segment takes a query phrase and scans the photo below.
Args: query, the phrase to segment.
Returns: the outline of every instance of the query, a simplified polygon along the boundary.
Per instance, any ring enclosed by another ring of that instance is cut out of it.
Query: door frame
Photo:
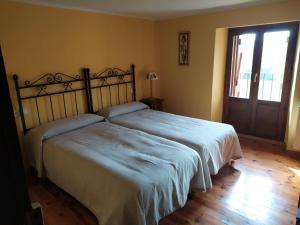
[[[22,159],[21,153],[13,109],[11,101],[5,68],[1,50],[1,45],[0,48],[0,93],[2,105],[0,111],[0,134],[1,172],[3,183],[1,183],[3,196],[2,201],[3,206],[1,220],[5,224],[29,224],[28,218],[28,214],[31,210],[31,204],[25,175],[25,171]]]
[[[257,99],[258,87],[259,82],[254,83],[254,77],[255,73],[259,73],[258,80],[259,80],[261,65],[261,60],[263,48],[263,36],[264,32],[269,32],[287,29],[291,31],[289,45],[287,50],[286,65],[284,73],[284,85],[282,89],[281,104],[279,115],[281,126],[277,126],[280,131],[278,131],[278,140],[283,141],[286,129],[287,118],[290,100],[291,90],[293,78],[294,66],[297,42],[299,30],[299,21],[280,23],[272,24],[260,25],[241,27],[233,28],[229,28],[228,32],[227,49],[225,72],[224,92],[223,101],[223,110],[222,121],[226,122],[229,115],[229,101],[249,102],[248,103],[251,107],[246,116],[248,120],[247,127],[250,132],[246,134],[253,135],[251,131],[253,130],[255,116],[256,106],[259,101],[263,103],[265,101]],[[248,33],[256,33],[256,40],[254,45],[252,66],[249,99],[233,97],[229,97],[231,69],[233,40],[234,35],[244,34]],[[278,102],[274,102],[275,105]]]

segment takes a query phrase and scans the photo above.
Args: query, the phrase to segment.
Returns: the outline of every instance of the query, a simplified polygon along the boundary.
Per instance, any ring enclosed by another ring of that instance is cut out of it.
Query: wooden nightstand
[[[156,110],[162,111],[163,109],[163,102],[164,100],[160,98],[158,98],[148,97],[150,98],[146,98],[139,100],[143,103],[149,106],[151,109]]]

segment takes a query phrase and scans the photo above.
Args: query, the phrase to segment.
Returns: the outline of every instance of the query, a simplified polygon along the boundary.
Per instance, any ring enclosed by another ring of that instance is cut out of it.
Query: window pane
[[[289,31],[278,31],[276,32],[265,32],[263,40],[263,47],[262,60],[260,74],[259,84],[258,99],[262,100],[281,102],[281,98],[283,82],[285,66],[287,50],[290,33]]]
[[[233,41],[232,57],[231,68],[230,91],[230,96],[232,97],[245,98],[249,98],[250,92],[251,78],[252,70],[252,66],[254,47],[256,35],[254,34],[243,34],[241,35],[234,36]]]

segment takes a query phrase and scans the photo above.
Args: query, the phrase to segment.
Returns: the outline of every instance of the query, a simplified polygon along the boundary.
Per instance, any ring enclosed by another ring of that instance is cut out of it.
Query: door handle
[[[254,78],[254,83],[258,82],[257,81],[258,73],[255,73]]]

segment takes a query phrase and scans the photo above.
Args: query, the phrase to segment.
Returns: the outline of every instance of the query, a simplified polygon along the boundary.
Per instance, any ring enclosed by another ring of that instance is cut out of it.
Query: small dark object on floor
[[[296,225],[300,225],[300,197],[299,195],[298,208],[296,220]]]

